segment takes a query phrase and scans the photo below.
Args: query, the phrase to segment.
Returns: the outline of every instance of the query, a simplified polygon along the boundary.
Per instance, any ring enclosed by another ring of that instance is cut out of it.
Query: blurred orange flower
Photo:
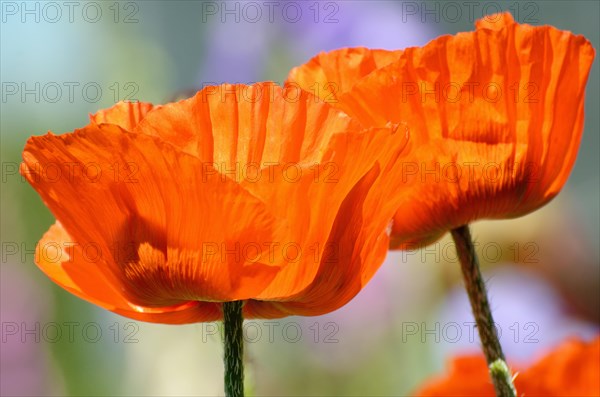
[[[510,218],[524,215],[544,205],[558,193],[567,179],[576,157],[583,128],[585,87],[595,51],[585,38],[550,26],[536,27],[515,23],[511,15],[506,13],[488,16],[477,22],[477,31],[439,37],[421,48],[410,48],[400,51],[371,50],[364,48],[343,49],[319,54],[307,63],[292,70],[287,80],[312,91],[366,125],[381,126],[389,122],[405,121],[411,127],[411,138],[403,164],[402,179],[410,186],[397,193],[403,196],[392,229],[392,249],[431,243],[449,230],[483,218]]]
[[[578,396],[600,396],[600,337],[591,342],[587,343],[576,340],[569,340],[527,369],[519,370],[515,380],[515,386],[520,396]],[[430,380],[416,392],[414,396],[475,396],[480,397],[496,395],[490,379],[486,362],[483,356],[466,356],[456,358],[451,363],[450,372],[447,377]]]
[[[389,243],[389,223],[398,204],[381,199],[402,186],[398,159],[407,141],[407,131],[397,126],[364,129],[360,124],[307,92],[266,82],[250,86],[232,85],[205,88],[192,98],[163,106],[140,103],[122,103],[93,115],[88,126],[60,136],[50,134],[30,138],[25,146],[21,171],[58,220],[37,244],[35,262],[52,280],[75,295],[124,316],[149,322],[182,323],[221,319],[221,302],[244,300],[244,317],[275,318],[294,314],[317,315],[337,309],[357,294],[383,262]]]

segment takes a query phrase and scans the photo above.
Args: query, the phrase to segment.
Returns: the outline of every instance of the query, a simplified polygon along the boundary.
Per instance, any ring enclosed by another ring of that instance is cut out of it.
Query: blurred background
[[[283,81],[289,70],[319,52],[352,45],[391,49],[422,45],[442,34],[472,30],[474,19],[502,10],[511,11],[518,22],[536,25],[549,24],[587,37],[600,50],[599,3],[590,1],[496,1],[466,6],[464,2],[327,1],[217,2],[156,0],[79,2],[1,1],[1,92],[0,119],[2,177],[1,190],[1,395],[153,396],[222,395],[222,351],[217,324],[166,326],[135,322],[95,307],[57,288],[33,263],[34,245],[55,220],[34,191],[17,173],[21,152],[28,137],[51,131],[62,134],[87,124],[89,114],[125,99],[163,103],[184,91],[222,82],[247,83],[264,80]],[[348,306],[326,316],[310,318],[292,317],[274,322],[254,321],[246,322],[248,394],[280,396],[407,395],[426,378],[443,370],[448,358],[459,352],[478,352],[478,342],[451,241],[447,237],[427,249],[392,253],[367,287]],[[600,76],[596,59],[587,85],[585,129],[577,163],[565,188],[555,200],[530,216],[508,221],[487,221],[474,224],[474,233],[501,338],[510,362],[525,365],[570,335],[590,340],[600,329],[600,227],[599,136]]]

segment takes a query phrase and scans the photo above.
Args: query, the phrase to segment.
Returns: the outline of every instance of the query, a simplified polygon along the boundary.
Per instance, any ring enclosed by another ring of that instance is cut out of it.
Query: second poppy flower
[[[406,121],[412,128],[407,156],[403,158],[402,178],[408,187],[397,193],[403,197],[394,219],[391,247],[408,248],[433,242],[447,231],[482,218],[510,218],[524,215],[544,205],[558,193],[564,184],[575,161],[583,128],[583,110],[586,82],[594,56],[592,45],[583,37],[548,26],[535,27],[515,23],[509,13],[488,16],[477,22],[477,31],[439,37],[423,47],[396,51],[372,50],[364,48],[343,49],[318,55],[307,63],[292,70],[287,80],[309,90],[317,84],[319,95],[366,125],[382,126],[389,122]]]

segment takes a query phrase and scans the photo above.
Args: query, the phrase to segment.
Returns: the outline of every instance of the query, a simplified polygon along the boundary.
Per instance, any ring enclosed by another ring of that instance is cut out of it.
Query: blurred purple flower
[[[343,47],[365,46],[374,48],[397,49],[423,44],[439,34],[428,25],[413,17],[408,17],[402,14],[401,2],[379,1],[341,1],[321,2],[287,1],[263,3],[219,2],[207,17],[204,62],[199,73],[198,83],[202,85],[210,83],[248,83],[265,79],[279,81],[284,80],[289,69],[305,62],[317,53]]]
[[[568,307],[555,290],[539,276],[521,267],[509,266],[501,266],[483,276],[486,280],[495,323],[501,333],[500,340],[507,358],[516,362],[527,364],[541,352],[556,345],[570,336],[577,336],[586,340],[592,339],[600,330],[597,325],[583,321],[570,315]],[[467,297],[463,287],[459,286],[449,294],[440,310],[442,314],[435,317],[439,319],[440,344],[435,346],[437,350],[445,359],[466,351],[476,353],[480,352],[479,341]],[[470,337],[470,331],[475,336]]]

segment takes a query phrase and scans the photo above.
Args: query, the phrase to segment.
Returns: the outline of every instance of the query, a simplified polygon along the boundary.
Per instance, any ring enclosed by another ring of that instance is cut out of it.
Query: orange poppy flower
[[[400,187],[398,159],[408,139],[405,127],[363,128],[359,123],[310,94],[291,87],[282,88],[269,82],[250,86],[232,85],[205,88],[192,98],[163,106],[140,103],[120,103],[91,117],[91,124],[68,134],[31,137],[25,146],[21,171],[58,220],[37,244],[35,262],[52,280],[75,295],[124,316],[149,322],[184,323],[221,319],[221,302],[244,300],[244,317],[276,318],[293,314],[316,315],[332,311],[346,303],[363,287],[383,261],[389,242],[389,224],[397,205],[380,199]]]
[[[535,27],[515,23],[509,13],[488,16],[477,22],[477,31],[439,37],[421,48],[411,48],[401,51],[370,50],[363,48],[345,49],[320,54],[307,63],[292,70],[287,81],[312,90],[365,125],[378,126],[403,120],[411,127],[411,139],[403,160],[402,180],[408,184],[399,194],[404,195],[392,228],[392,249],[431,243],[449,230],[483,218],[510,218],[524,215],[544,205],[558,193],[566,181],[575,160],[583,128],[584,90],[594,55],[592,45],[583,37],[548,26]]]
[[[515,380],[515,386],[520,396],[600,396],[600,338],[596,338],[593,342],[586,343],[576,340],[569,340],[528,368],[518,371]],[[416,396],[475,396],[479,397],[490,396],[495,396],[494,388],[489,378],[489,374],[485,360],[482,356],[465,356],[456,358],[452,361],[449,375],[442,378],[430,380],[415,393]]]

